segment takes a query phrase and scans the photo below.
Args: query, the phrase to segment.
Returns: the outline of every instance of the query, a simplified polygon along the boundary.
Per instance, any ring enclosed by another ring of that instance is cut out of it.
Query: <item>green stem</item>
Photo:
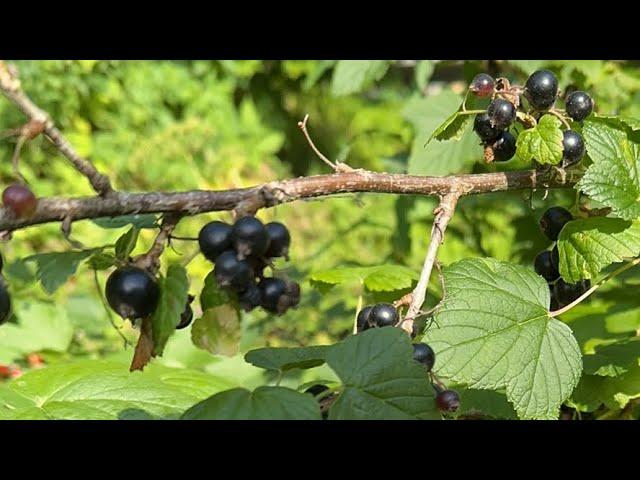
[[[617,269],[606,276],[574,301],[573,302],[558,310],[549,313],[550,318],[556,317],[565,313],[580,303],[588,297],[600,287],[609,280],[632,268],[640,263],[640,257],[639,257]]]
[[[460,111],[459,110],[458,115],[472,115],[484,113],[487,111],[483,109],[479,109],[481,110],[468,110]]]

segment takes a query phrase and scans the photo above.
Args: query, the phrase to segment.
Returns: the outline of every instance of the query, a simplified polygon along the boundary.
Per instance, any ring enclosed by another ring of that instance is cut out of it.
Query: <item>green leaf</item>
[[[626,372],[632,367],[638,364],[638,359],[640,356],[640,338],[632,338],[634,339],[623,340],[609,345],[599,346],[595,348],[595,353],[591,355],[587,355],[583,356],[584,372],[588,374],[613,377],[618,376]]]
[[[640,366],[636,365],[630,366],[628,371],[620,375],[614,377],[597,375],[583,375],[572,396],[572,401],[581,411],[592,411],[598,409],[602,404],[611,409],[624,408],[630,400],[640,397]]]
[[[191,334],[193,343],[199,348],[209,351],[210,353],[231,356],[235,355],[239,349],[239,343],[241,338],[240,315],[237,309],[230,305],[226,304],[205,310],[202,317],[196,320],[192,325]]]
[[[452,114],[437,128],[432,133],[426,143],[425,148],[434,138],[440,141],[444,141],[449,140],[456,141],[460,140],[465,132],[465,129],[475,117],[474,115],[462,114],[462,105],[461,103],[457,110]],[[476,104],[475,97],[469,96],[467,100],[467,109],[474,109]]]
[[[262,386],[252,392],[241,388],[232,389],[215,395],[195,405],[184,413],[181,419],[188,420],[321,420],[319,405],[312,396],[279,386]]]
[[[205,278],[203,289],[200,296],[201,306],[203,311],[226,304],[230,302],[229,294],[224,290],[219,287],[214,274],[213,269]]]
[[[634,131],[640,131],[640,119],[635,118],[626,116],[611,116],[595,114],[596,118],[604,119],[616,124],[621,127],[627,127]]]
[[[640,255],[640,221],[632,222],[613,218],[593,217],[569,222],[561,231],[558,241],[558,246],[560,262],[560,273],[565,280],[571,283],[575,283],[582,279],[594,279],[603,268],[613,263],[621,262],[626,258],[632,258]]]
[[[433,73],[435,66],[433,60],[419,60],[416,65],[414,74],[417,87],[421,92],[425,89]]]
[[[135,226],[133,226],[116,241],[115,248],[115,254],[118,259],[123,260],[127,260],[129,256],[136,246],[140,230]]]
[[[16,305],[16,310],[19,314],[19,324],[10,323],[3,325],[0,329],[0,363],[12,363],[30,353],[45,351],[65,352],[70,345],[73,335],[73,328],[65,310],[56,305],[42,302],[26,302]]]
[[[488,390],[480,390],[464,388],[455,385],[454,389],[460,394],[460,407],[455,415],[457,417],[478,414],[497,419],[517,420],[517,415],[512,406],[508,401],[505,394]]]
[[[464,167],[482,159],[483,153],[479,141],[469,125],[459,131],[459,141],[444,141],[427,143],[433,132],[451,116],[451,112],[456,112],[460,107],[462,100],[461,96],[447,90],[437,95],[425,98],[421,97],[415,97],[408,101],[403,111],[403,116],[413,125],[416,135],[413,141],[408,166],[408,173],[419,175],[445,175],[461,171]]]
[[[561,128],[561,121],[553,115],[548,114],[541,117],[538,123],[535,127],[524,130],[519,134],[516,144],[517,148],[516,153],[523,160],[529,162],[535,159],[538,163],[556,165],[561,161],[563,149],[562,145],[563,135]]]
[[[109,229],[115,229],[124,227],[130,225],[137,227],[139,229],[143,229],[156,228],[158,225],[158,220],[156,215],[152,214],[138,214],[134,215],[129,215],[113,217],[106,217],[94,219],[91,221],[102,228]]]
[[[414,280],[419,279],[419,274],[413,270],[401,265],[381,265],[383,266],[363,267],[343,267],[311,273],[308,277],[314,285],[322,284],[329,285],[335,285],[345,283],[362,283],[370,291],[391,291],[403,289],[411,287]]]
[[[612,208],[612,214],[626,220],[632,220],[640,217],[640,149],[639,145],[630,141],[625,132],[600,122],[586,121],[583,130],[583,134],[589,156],[593,162],[577,185],[580,190],[599,203]]]
[[[185,308],[187,301],[189,285],[186,269],[182,266],[178,264],[173,264],[168,267],[166,277],[160,279],[159,283],[160,291],[160,299],[157,307],[151,318],[152,332],[154,347],[154,355],[161,356],[164,350],[165,345],[169,338],[175,331],[176,326],[180,323],[180,317]]]
[[[333,96],[340,96],[347,95],[359,92],[370,86],[374,82],[379,80],[385,75],[391,62],[382,60],[339,60],[333,73],[331,88],[331,92]]]
[[[325,363],[325,358],[327,353],[331,347],[327,346],[309,346],[311,347],[287,348],[263,348],[252,350],[245,355],[245,360],[249,363],[261,368],[283,372],[297,368],[302,369],[314,368]]]
[[[95,251],[91,250],[85,250],[81,251],[53,252],[33,255],[22,259],[26,262],[36,262],[36,276],[42,286],[49,294],[53,293],[71,277],[76,272],[80,262],[91,255]]]
[[[100,252],[94,254],[88,259],[86,263],[91,269],[100,271],[108,269],[116,264],[116,259],[114,255]]]
[[[149,365],[144,372],[129,372],[127,363],[101,360],[88,360],[56,365],[30,372],[0,388],[0,419],[89,419],[93,420],[122,419],[168,419],[177,418],[193,404],[232,385],[213,376],[192,370],[170,368],[159,365]]]
[[[329,419],[382,419],[389,420],[412,419],[438,419],[440,415],[435,405],[434,390],[429,381],[427,373],[413,358],[413,349],[408,335],[400,329],[394,328],[371,329],[350,337],[330,349],[326,357],[327,363],[335,372],[343,383],[344,389],[329,410]]]
[[[514,405],[519,417],[529,419],[558,418],[560,404],[568,397],[579,380],[582,368],[580,350],[570,328],[565,324],[548,316],[550,297],[548,285],[543,279],[528,268],[492,259],[465,259],[445,269],[446,298],[436,317],[435,325],[426,332],[424,339],[436,352],[436,370],[439,375],[468,385],[472,388],[496,390],[505,389],[507,397]]]

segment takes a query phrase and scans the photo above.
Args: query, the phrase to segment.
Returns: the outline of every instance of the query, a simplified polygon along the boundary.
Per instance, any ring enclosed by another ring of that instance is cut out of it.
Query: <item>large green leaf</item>
[[[350,337],[341,343],[333,346],[326,356],[327,363],[339,377],[344,387],[339,397],[331,407],[329,415],[329,419],[438,419],[440,415],[435,404],[433,387],[429,383],[427,373],[413,358],[413,351],[409,337],[403,330],[395,328],[372,329]]]
[[[437,359],[435,367],[438,374],[475,388],[496,390],[505,388],[508,400],[512,401],[520,418],[558,418],[560,404],[568,397],[579,380],[582,367],[579,347],[569,327],[561,321],[548,317],[550,298],[549,289],[545,281],[528,268],[490,259],[467,259],[456,263],[445,269],[446,296],[444,305],[436,315],[436,324],[427,331],[424,338],[435,350]]]
[[[36,262],[36,276],[45,290],[49,293],[53,293],[71,277],[76,272],[80,262],[92,254],[95,250],[81,250],[83,251],[52,252],[33,255],[22,259],[26,262]]]
[[[612,208],[612,212],[615,216],[628,220],[632,220],[640,217],[640,146],[629,139],[625,131],[614,128],[602,122],[588,121],[584,124],[583,133],[588,153],[593,162],[579,182],[577,188],[604,205]]]
[[[562,147],[563,134],[560,128],[562,122],[556,117],[548,114],[543,116],[535,127],[524,130],[520,133],[517,139],[517,155],[522,159],[526,161],[531,161],[535,159],[538,163],[556,165],[562,160],[563,145]]]
[[[192,370],[174,369],[159,365],[150,365],[142,372],[129,373],[127,363],[101,360],[88,360],[73,363],[61,364],[30,372],[0,388],[0,419],[128,419],[177,418],[190,406],[208,396],[234,386],[213,376]]]
[[[262,348],[250,351],[245,356],[246,361],[258,367],[282,372],[298,368],[303,369],[312,368],[323,364],[327,353],[331,347],[329,346],[310,346],[312,347],[284,348]]]
[[[331,88],[332,95],[337,96],[347,95],[359,92],[370,86],[373,82],[382,78],[389,68],[390,62],[382,60],[339,60],[333,73]]]
[[[480,415],[497,419],[518,419],[512,405],[508,401],[505,394],[489,390],[484,390],[472,389],[455,386],[455,390],[459,393],[460,399],[460,407],[456,413],[456,417],[474,415]]]
[[[603,404],[611,409],[622,408],[632,399],[640,397],[640,366],[636,364],[629,367],[628,371],[620,375],[614,377],[610,376],[592,375],[584,374],[580,381],[572,396],[572,401],[580,410],[587,411],[592,411],[597,409]]]
[[[612,218],[593,217],[569,222],[561,231],[558,241],[558,246],[560,262],[560,273],[565,280],[571,283],[575,283],[582,279],[593,279],[605,267],[613,263],[621,262],[626,258],[631,258],[640,255],[640,221],[633,222]]]
[[[213,269],[205,278],[203,289],[200,296],[201,306],[203,311],[229,303],[230,299],[228,292],[219,287],[214,274]]]
[[[413,281],[419,279],[419,274],[413,270],[401,265],[380,265],[382,266],[364,267],[343,267],[310,273],[309,278],[313,284],[317,284],[334,285],[346,283],[363,283],[366,288],[371,291],[391,291],[403,289],[411,287]]]
[[[273,386],[262,386],[252,392],[241,388],[232,389],[215,395],[195,405],[184,413],[182,419],[189,420],[321,420],[319,405],[312,396],[283,387]]]
[[[154,355],[162,355],[166,343],[169,338],[175,331],[176,326],[180,323],[180,317],[185,308],[187,301],[189,282],[185,268],[178,264],[173,264],[168,267],[166,276],[159,281],[160,295],[158,306],[153,314],[151,318],[153,342],[154,344]]]
[[[21,358],[30,353],[44,351],[51,351],[62,352],[66,351],[70,344],[73,336],[73,328],[65,309],[53,304],[38,302],[27,302],[16,305],[19,315],[19,323],[15,324],[11,323],[4,325],[0,328],[0,363],[10,363]]]
[[[228,304],[215,307],[204,310],[203,316],[195,321],[192,326],[191,331],[192,340],[195,345],[214,354],[220,354],[228,356],[234,356],[238,351],[241,337],[240,318],[240,314],[236,308]]]

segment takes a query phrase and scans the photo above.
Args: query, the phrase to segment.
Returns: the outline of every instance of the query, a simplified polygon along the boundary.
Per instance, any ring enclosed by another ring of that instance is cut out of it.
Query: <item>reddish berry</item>
[[[33,214],[37,206],[37,199],[33,193],[27,186],[19,184],[13,184],[5,189],[2,195],[3,206],[11,209],[18,218],[24,218]]]

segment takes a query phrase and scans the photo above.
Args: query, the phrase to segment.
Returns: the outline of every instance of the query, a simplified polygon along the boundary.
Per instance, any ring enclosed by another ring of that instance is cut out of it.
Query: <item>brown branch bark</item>
[[[436,177],[380,173],[361,171],[312,176],[273,182],[248,188],[214,191],[157,192],[141,193],[113,192],[105,197],[53,198],[41,198],[33,215],[28,218],[18,219],[6,208],[0,208],[0,231],[14,230],[33,225],[61,221],[70,216],[75,220],[143,213],[166,213],[171,212],[190,215],[214,211],[236,210],[251,213],[259,209],[293,201],[349,193],[361,192],[442,196],[450,192],[455,184],[464,190],[464,195],[539,188],[553,188],[572,187],[579,177],[569,171],[564,182],[551,172],[543,173],[529,170],[524,171]]]
[[[0,92],[28,117],[30,122],[41,124],[43,132],[59,151],[71,162],[75,169],[85,176],[89,181],[96,192],[101,195],[106,195],[112,191],[112,187],[109,178],[98,171],[91,162],[81,157],[64,137],[46,112],[38,107],[22,90],[17,76],[6,63],[0,60]]]

